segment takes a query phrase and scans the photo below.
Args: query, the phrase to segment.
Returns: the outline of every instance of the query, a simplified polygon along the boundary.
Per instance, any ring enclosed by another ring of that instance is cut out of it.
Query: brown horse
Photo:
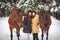
[[[11,34],[11,40],[13,39],[13,35],[12,31],[15,27],[16,29],[16,31],[18,39],[19,40],[20,33],[20,29],[24,24],[22,20],[22,19],[24,15],[22,10],[21,9],[17,9],[16,6],[11,13],[8,20],[10,30]]]
[[[43,38],[44,34],[43,34],[45,30],[46,36],[46,40],[48,40],[48,36],[49,28],[51,24],[51,19],[49,14],[43,10],[40,10],[39,15],[40,26],[42,33],[41,37],[42,35],[42,40],[43,40]]]

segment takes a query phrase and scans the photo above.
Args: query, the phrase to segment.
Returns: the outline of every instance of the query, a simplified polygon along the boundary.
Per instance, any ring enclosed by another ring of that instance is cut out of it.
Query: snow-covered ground
[[[60,21],[55,19],[54,17],[51,17],[52,21],[52,25],[50,26],[49,35],[49,40],[60,40]],[[0,18],[0,40],[10,40],[10,34],[8,22],[8,17],[2,17],[4,18]],[[27,34],[23,33],[23,30],[21,28],[20,35],[20,40],[26,40],[27,36]],[[13,33],[14,37],[13,36],[13,40],[17,40],[16,33],[14,29]],[[39,36],[39,40],[41,40],[41,31],[40,29]],[[30,40],[33,40],[32,33],[30,36]],[[45,35],[44,40],[45,40],[45,36],[46,37]]]

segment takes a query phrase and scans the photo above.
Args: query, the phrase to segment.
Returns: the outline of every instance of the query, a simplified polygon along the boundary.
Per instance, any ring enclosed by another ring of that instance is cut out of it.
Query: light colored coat
[[[39,31],[39,26],[38,28],[39,20],[39,15],[35,14],[37,15],[32,19],[32,33],[38,33]]]

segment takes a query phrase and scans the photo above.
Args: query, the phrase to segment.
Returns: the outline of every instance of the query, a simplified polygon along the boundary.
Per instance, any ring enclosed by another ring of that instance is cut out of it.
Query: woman
[[[27,14],[24,18],[24,23],[25,25],[23,29],[23,32],[27,34],[27,40],[29,40],[30,37],[29,37],[32,31],[31,22],[31,15],[32,11],[30,9]]]
[[[38,26],[39,22],[39,18],[38,13],[37,15],[35,11],[32,11],[32,27],[33,39],[33,40],[37,39],[35,40],[40,40],[38,39],[39,27]]]

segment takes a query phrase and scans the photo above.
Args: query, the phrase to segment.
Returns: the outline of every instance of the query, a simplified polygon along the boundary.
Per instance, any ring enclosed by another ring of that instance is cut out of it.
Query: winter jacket
[[[39,15],[35,14],[37,15],[33,18],[32,19],[32,33],[38,33],[39,31],[39,26],[38,28],[39,20]]]
[[[31,21],[28,21],[28,18],[30,17],[26,16],[24,18],[24,22],[25,26],[23,28],[23,32],[26,33],[31,33],[32,32]]]

